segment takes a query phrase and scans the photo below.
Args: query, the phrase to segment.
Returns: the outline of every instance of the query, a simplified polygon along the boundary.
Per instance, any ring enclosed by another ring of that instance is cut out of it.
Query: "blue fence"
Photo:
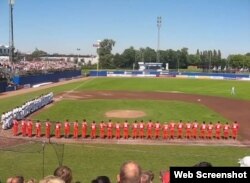
[[[81,70],[69,70],[65,71],[61,71],[50,73],[44,74],[28,75],[20,76],[16,76],[11,80],[17,85],[23,85],[28,84],[33,85],[41,83],[52,82],[57,82],[61,79],[67,79],[75,77],[81,76]]]
[[[6,90],[7,85],[7,81],[0,81],[0,93],[3,92],[7,91]]]
[[[138,71],[98,71],[94,70],[96,71],[90,71],[90,76],[98,76],[117,77],[115,76],[122,77],[168,77],[174,77],[193,78],[198,78],[203,79],[201,78],[214,79],[229,79],[236,80],[234,79],[250,80],[250,75],[248,74],[243,74],[223,73],[207,73],[187,72],[178,72],[156,71],[152,70]]]

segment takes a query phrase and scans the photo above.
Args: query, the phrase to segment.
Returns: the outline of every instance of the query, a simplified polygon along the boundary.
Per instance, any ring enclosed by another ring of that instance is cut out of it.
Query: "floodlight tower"
[[[160,55],[159,51],[160,47],[160,30],[162,22],[162,18],[160,15],[158,18],[157,16],[157,21],[158,35],[157,50],[157,62],[160,62]]]
[[[13,57],[14,59],[14,40],[13,25],[13,9],[15,1],[16,0],[9,0],[9,60],[12,64],[14,60]]]

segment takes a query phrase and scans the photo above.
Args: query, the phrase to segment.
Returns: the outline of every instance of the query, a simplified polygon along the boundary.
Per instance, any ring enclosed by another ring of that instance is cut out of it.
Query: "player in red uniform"
[[[28,131],[28,137],[32,137],[33,123],[31,119],[28,121],[27,127]]]
[[[147,124],[147,138],[150,139],[152,138],[152,134],[153,124],[151,120],[149,120],[149,122]]]
[[[91,138],[94,139],[96,138],[96,124],[94,120],[91,125]]]
[[[200,128],[200,138],[204,139],[206,136],[206,131],[207,127],[205,123],[205,122],[204,120]]]
[[[232,125],[231,130],[232,128],[232,138],[235,140],[236,139],[238,134],[239,125],[236,120]]]
[[[221,126],[220,122],[219,120],[215,126],[215,131],[216,139],[220,139],[221,138],[221,134],[222,124]]]
[[[228,123],[227,121],[223,128],[223,133],[224,139],[228,139],[230,126]]]
[[[168,137],[168,132],[169,126],[167,122],[165,122],[162,128],[163,132],[163,139],[167,139]]]
[[[48,118],[45,124],[46,126],[46,137],[49,138],[50,138],[51,132],[51,124],[49,120]]]
[[[180,120],[177,126],[178,132],[178,136],[177,137],[181,139],[183,134],[183,125],[182,120]]]
[[[195,120],[192,125],[192,136],[195,140],[197,137],[197,130],[198,132],[199,125],[197,121],[198,120]]]
[[[128,139],[129,135],[129,124],[126,119],[123,125],[123,135],[124,139]]]
[[[88,126],[86,121],[87,120],[83,119],[82,124],[82,138],[86,138],[87,132],[87,126]]]
[[[36,124],[35,122],[36,132],[36,137],[41,137],[41,124],[39,120],[37,120]]]
[[[120,139],[121,136],[120,133],[121,126],[119,122],[118,121],[115,125],[116,133],[116,139]]]
[[[186,128],[186,138],[189,139],[191,138],[191,128],[192,126],[190,122],[188,121],[185,126]]]
[[[158,120],[155,124],[155,139],[158,139],[160,135],[160,130],[161,126]]]
[[[137,133],[138,125],[136,120],[135,120],[132,126],[133,137],[132,135],[133,139],[135,139],[137,138]]]
[[[26,132],[27,124],[25,119],[24,118],[21,122],[21,124],[22,136],[25,137],[26,136]]]
[[[100,138],[104,139],[105,137],[105,130],[106,124],[105,126],[104,121],[101,121],[100,125],[99,123],[99,128]]]
[[[112,139],[113,137],[113,124],[111,120],[110,119],[107,125],[107,135],[108,139]]]
[[[170,139],[174,139],[175,135],[175,125],[176,125],[172,120],[169,125],[170,131]]]
[[[61,123],[59,122],[57,122],[55,128],[55,132],[56,138],[60,138],[61,136]]]
[[[13,121],[13,135],[16,136],[18,135],[18,122],[15,118]]]
[[[66,122],[64,124],[64,136],[65,138],[69,138],[70,130],[70,124],[68,120],[66,120]]]
[[[78,129],[79,127],[78,120],[76,120],[73,125],[74,129],[73,133],[74,131],[74,134],[73,135],[76,140],[78,137]]]
[[[144,123],[142,119],[139,125],[139,135],[142,140],[144,137]]]
[[[214,124],[213,126],[212,122],[210,122],[207,127],[207,137],[208,139],[212,139],[213,132]]]

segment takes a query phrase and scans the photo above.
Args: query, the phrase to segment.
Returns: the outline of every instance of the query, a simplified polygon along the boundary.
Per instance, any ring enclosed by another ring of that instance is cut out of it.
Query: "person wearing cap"
[[[128,139],[129,135],[129,124],[126,119],[123,125],[123,135],[124,139]]]
[[[115,129],[116,133],[116,139],[120,139],[121,135],[120,134],[121,124],[118,122],[120,121],[116,122],[115,127],[116,131]]]
[[[41,124],[39,120],[38,119],[35,125],[36,129],[36,137],[41,137]]]
[[[180,120],[177,126],[178,130],[178,138],[180,138],[181,139],[183,135],[183,125],[182,120]]]
[[[144,123],[142,119],[139,125],[139,131],[140,129],[139,135],[142,140],[144,137]]]
[[[235,141],[236,140],[238,133],[239,125],[236,120],[232,125],[231,130],[232,128],[232,137]]]
[[[56,138],[60,138],[61,136],[61,123],[59,121],[57,122],[55,128],[56,126],[55,131]]]
[[[199,126],[198,122],[196,121],[198,120],[195,120],[192,125],[192,136],[195,140],[197,138],[197,134]]]
[[[82,124],[82,138],[86,138],[87,133],[87,129],[88,123],[87,125],[86,119],[83,119]]]
[[[64,134],[65,138],[69,138],[70,130],[70,124],[68,118],[64,124],[64,131],[65,133]]]
[[[200,138],[204,139],[206,136],[206,131],[207,127],[205,123],[205,122],[204,120],[200,128]]]
[[[113,124],[111,120],[110,119],[107,125],[107,135],[108,139],[112,139],[113,137]]]
[[[223,127],[223,135],[224,139],[228,139],[230,126],[227,121],[226,123]]]
[[[51,132],[51,124],[48,118],[45,123],[46,129],[46,130],[45,134],[46,132],[45,136],[46,134],[46,138],[50,138]]]
[[[175,135],[175,129],[176,123],[175,125],[174,121],[171,121],[169,125],[170,131],[170,139],[174,139]]]
[[[160,130],[161,126],[158,120],[155,124],[155,139],[158,139],[160,135]]]
[[[132,127],[133,135],[133,139],[136,139],[137,137],[137,133],[138,125],[136,120],[135,120]]]
[[[78,126],[78,120],[76,120],[73,125],[74,128],[73,135],[76,140],[78,137],[78,128],[79,124]]]
[[[186,130],[186,138],[189,139],[191,138],[191,126],[192,126],[190,122],[188,121],[185,126]]]
[[[151,120],[149,120],[149,122],[147,124],[147,138],[150,139],[152,138],[152,134],[153,124]]]
[[[168,135],[169,125],[166,121],[163,125],[162,129],[163,133],[163,139],[165,139],[165,141],[168,137]]]
[[[91,138],[94,139],[96,138],[96,124],[94,120],[91,125]]]
[[[216,139],[220,139],[221,137],[221,130],[222,126],[220,122],[219,120],[215,126],[215,133]]]
[[[101,121],[100,125],[99,123],[99,128],[100,138],[104,139],[105,135],[105,130],[106,124],[105,126],[104,121]]]

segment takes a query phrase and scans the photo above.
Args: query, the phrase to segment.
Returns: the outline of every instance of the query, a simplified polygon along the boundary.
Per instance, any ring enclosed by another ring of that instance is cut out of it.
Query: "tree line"
[[[167,62],[170,69],[187,69],[190,65],[204,70],[205,71],[236,69],[250,69],[250,53],[243,55],[239,54],[235,55],[229,55],[226,59],[221,57],[221,50],[204,50],[200,51],[198,48],[195,54],[189,54],[188,48],[184,47],[183,49],[177,50],[170,49],[166,50],[159,50],[160,62],[163,63],[164,68]],[[102,69],[119,69],[117,68],[127,69],[138,68],[138,62],[157,62],[157,54],[156,50],[149,47],[144,48],[136,49],[132,46],[126,49],[121,53],[112,54],[112,49],[115,45],[115,41],[111,39],[105,39],[99,43],[101,44],[98,49],[99,61],[99,67]]]

